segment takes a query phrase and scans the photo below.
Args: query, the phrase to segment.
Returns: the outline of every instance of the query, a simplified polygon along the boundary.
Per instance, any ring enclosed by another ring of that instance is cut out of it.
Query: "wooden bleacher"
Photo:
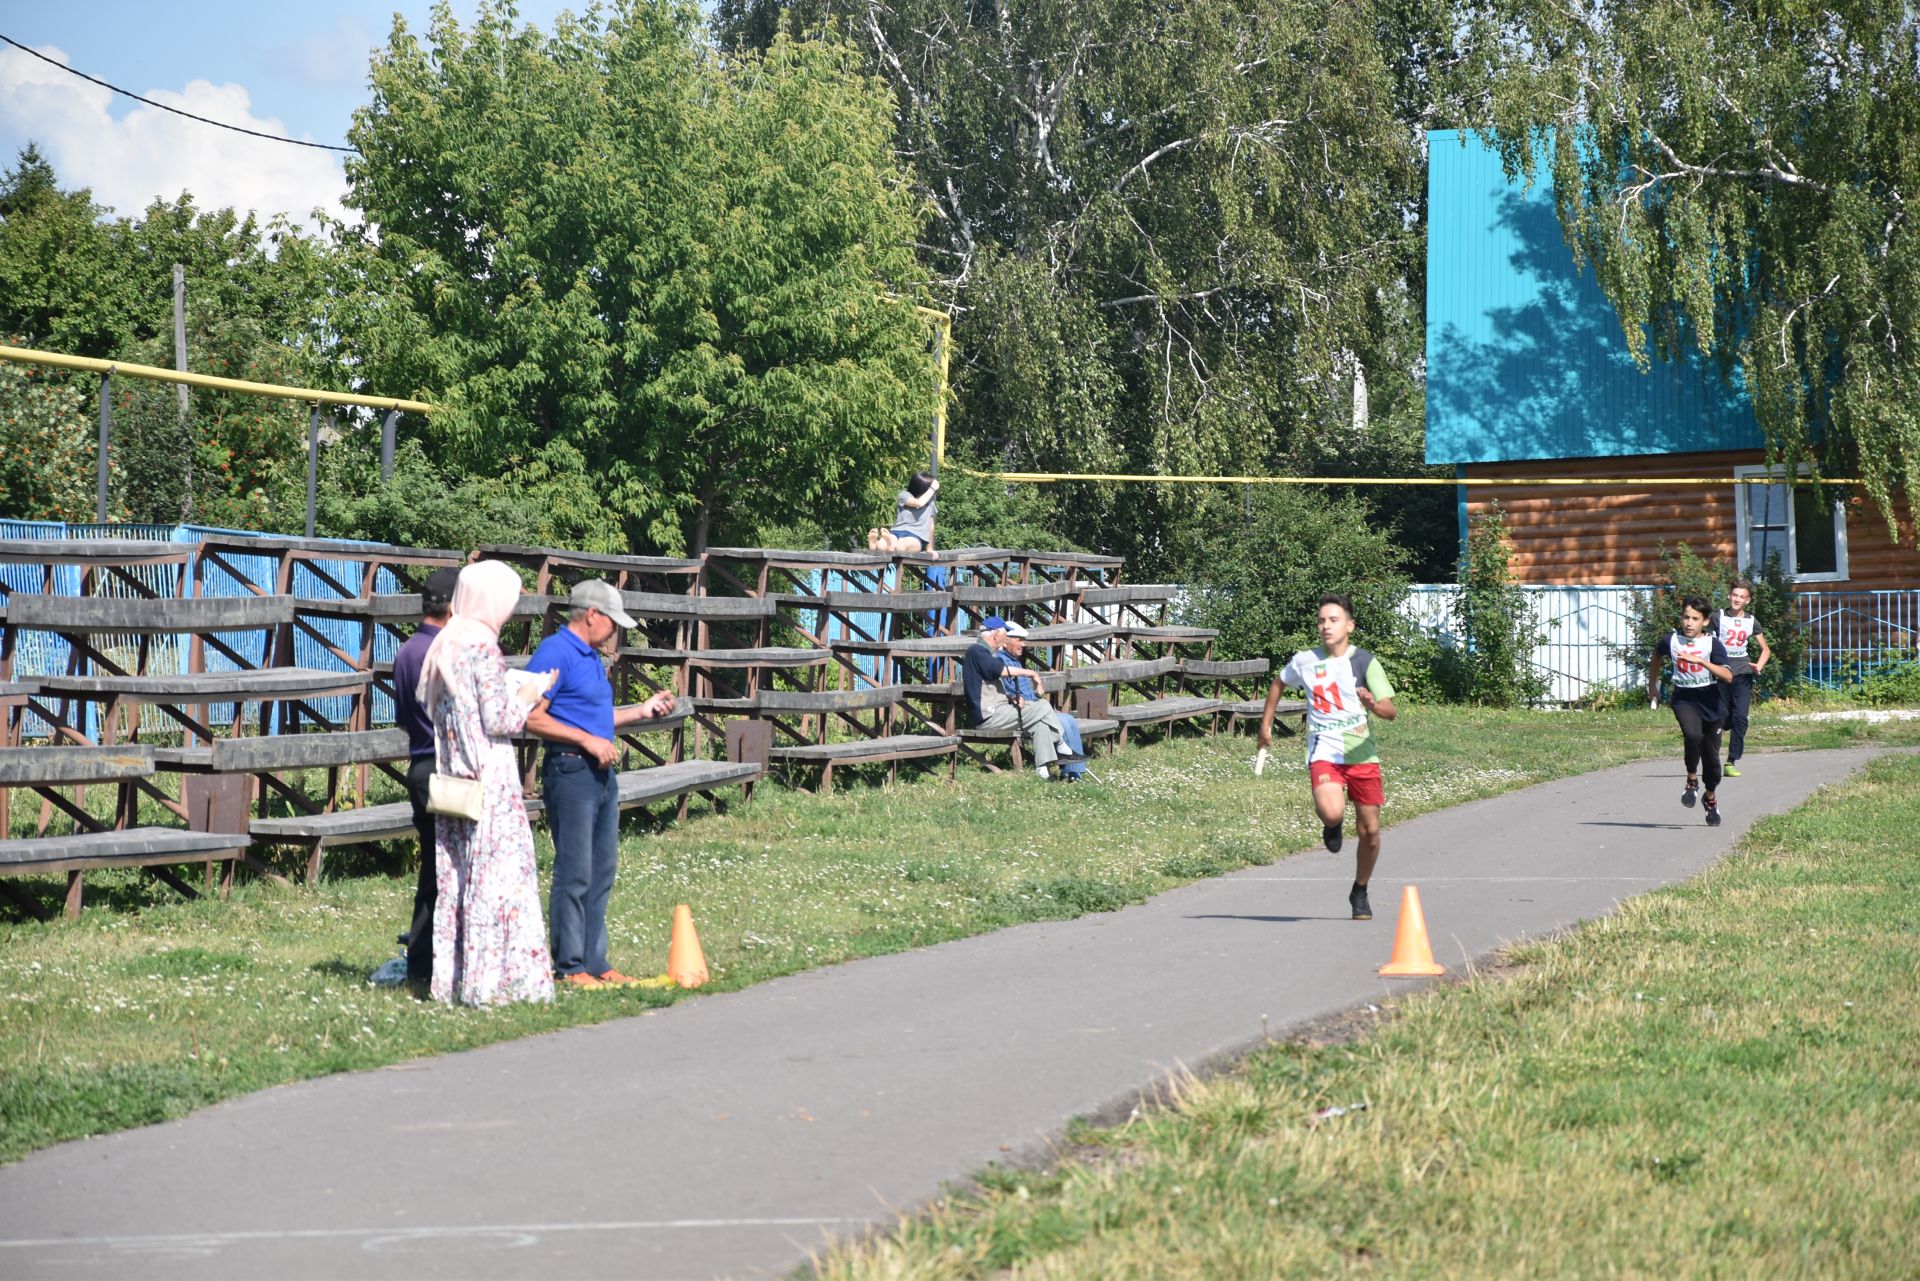
[[[837,765],[887,763],[889,782],[896,780],[900,761],[954,755],[960,740],[952,734],[903,733],[898,730],[896,714],[905,692],[900,686],[813,692],[763,690],[739,710],[755,719],[770,722],[794,741],[765,748],[773,763],[821,768],[819,793],[830,793],[833,770]],[[830,729],[837,725],[853,730],[855,738],[833,739]],[[872,713],[874,723],[870,726],[860,719],[860,713]],[[798,729],[792,724],[793,717],[800,717]]]
[[[67,874],[66,916],[77,917],[83,904],[83,877],[89,870],[137,866],[191,899],[198,893],[171,869],[183,864],[204,864],[240,857],[249,842],[244,834],[197,832],[178,828],[138,825],[134,782],[151,776],[155,767],[153,749],[140,743],[109,747],[52,746],[12,747],[0,753],[0,789],[30,789],[76,824],[72,834],[10,838],[0,831],[0,877]],[[82,788],[105,784],[117,789],[112,820],[103,820],[61,792],[64,787]],[[44,919],[48,915],[32,897],[1,881],[0,893],[29,914]]]
[[[1221,699],[1180,694],[1166,695],[1159,691],[1165,677],[1179,671],[1180,660],[1165,656],[1154,659],[1128,659],[1068,668],[1066,678],[1069,687],[1088,696],[1076,700],[1075,711],[1093,719],[1112,719],[1119,723],[1118,746],[1125,747],[1133,727],[1167,725],[1186,720],[1204,720],[1209,736],[1215,731],[1217,718],[1226,705]],[[1117,698],[1124,689],[1140,695],[1137,701],[1122,702]]]
[[[249,704],[260,706],[263,725],[278,706],[289,727],[301,716],[330,725],[312,706],[312,700],[329,694],[363,698],[370,674],[301,668],[276,662],[257,667],[222,637],[235,632],[264,631],[269,660],[279,657],[271,638],[293,619],[292,597],[182,598],[153,599],[15,595],[9,598],[4,651],[9,661],[21,632],[42,631],[58,636],[72,648],[67,672],[39,675],[27,706],[63,736],[82,743],[89,740],[73,709],[91,703],[101,704],[101,742],[117,742],[119,711],[152,705],[187,733],[206,741],[215,736],[204,709],[213,705],[233,705],[232,732],[239,733]],[[154,636],[185,634],[232,662],[234,670],[153,671],[150,666]],[[131,651],[105,643],[103,637],[132,637]],[[126,738],[138,736],[137,720]]]

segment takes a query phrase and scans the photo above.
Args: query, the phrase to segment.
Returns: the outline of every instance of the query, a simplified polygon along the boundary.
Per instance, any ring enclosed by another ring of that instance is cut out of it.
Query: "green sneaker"
[[[1723,775],[1727,777],[1741,777],[1741,771],[1733,763],[1728,763],[1723,770]]]

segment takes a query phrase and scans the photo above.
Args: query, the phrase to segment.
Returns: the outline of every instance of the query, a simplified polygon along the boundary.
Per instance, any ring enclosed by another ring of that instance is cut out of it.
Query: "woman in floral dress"
[[[512,690],[497,636],[522,590],[517,573],[504,562],[483,561],[462,568],[452,603],[453,615],[425,656],[418,692],[434,723],[437,773],[481,780],[485,807],[478,821],[438,815],[436,855],[438,895],[433,924],[432,998],[439,1001],[487,1006],[519,1000],[551,1001],[554,989],[537,882],[534,847],[511,741],[539,700],[541,688],[531,683]]]

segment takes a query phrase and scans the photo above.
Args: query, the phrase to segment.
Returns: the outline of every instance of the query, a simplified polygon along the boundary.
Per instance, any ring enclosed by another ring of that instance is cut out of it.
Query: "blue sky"
[[[119,0],[0,0],[0,33],[126,90],[199,114],[257,130],[318,142],[342,144],[354,109],[365,102],[369,51],[385,42],[396,11],[417,31],[426,28],[432,0],[328,3],[286,7],[233,0],[197,0],[192,4],[131,3]],[[138,214],[152,199],[190,190],[201,206],[230,205],[305,222],[316,205],[338,214],[345,183],[338,154],[258,140],[181,119],[101,89],[0,44],[0,164],[9,167],[30,138],[48,155],[66,187],[89,186],[98,200],[122,214]],[[580,1],[526,0],[517,6],[521,21],[548,28],[561,10],[585,8]],[[465,23],[478,6],[474,0],[455,0],[453,11]]]

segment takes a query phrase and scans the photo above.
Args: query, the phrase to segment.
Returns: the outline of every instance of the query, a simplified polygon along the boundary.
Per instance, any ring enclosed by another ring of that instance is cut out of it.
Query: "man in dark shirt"
[[[609,964],[606,911],[617,868],[619,807],[616,765],[621,750],[615,740],[618,727],[672,712],[676,699],[664,690],[640,705],[616,708],[602,656],[635,621],[624,612],[621,594],[606,581],[587,580],[571,589],[567,627],[542,640],[526,667],[532,673],[558,672],[545,705],[528,716],[527,729],[547,741],[542,767],[543,797],[555,854],[550,902],[551,954],[558,981],[585,989],[636,982]]]
[[[997,614],[981,621],[980,640],[968,649],[962,658],[962,679],[971,727],[999,731],[1026,732],[1033,744],[1035,765],[1049,777],[1056,777],[1056,759],[1061,756],[1061,725],[1044,698],[1011,700],[1001,684],[1007,661],[1002,649],[1009,624]]]
[[[432,976],[432,925],[437,896],[436,821],[427,808],[429,781],[435,766],[434,731],[429,712],[416,698],[416,687],[427,650],[448,620],[460,570],[450,567],[436,570],[427,579],[422,592],[422,624],[401,647],[394,660],[394,698],[397,723],[408,732],[410,757],[407,778],[414,825],[419,839],[420,861],[411,926],[406,936],[408,981],[429,982]]]

